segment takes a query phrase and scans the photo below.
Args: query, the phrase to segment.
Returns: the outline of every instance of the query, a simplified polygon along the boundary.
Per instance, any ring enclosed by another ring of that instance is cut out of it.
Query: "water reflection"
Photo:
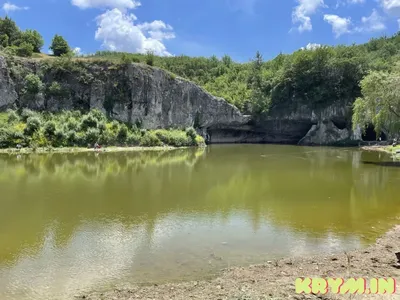
[[[0,269],[0,299],[34,299],[71,297],[80,290],[101,289],[120,283],[150,282],[205,277],[225,266],[260,262],[284,255],[300,255],[306,252],[336,251],[360,246],[371,241],[395,224],[400,213],[399,185],[400,169],[361,163],[365,161],[380,162],[387,159],[386,155],[342,149],[290,147],[281,146],[244,145],[240,146],[219,146],[206,149],[140,153],[101,153],[34,155],[0,155]]]

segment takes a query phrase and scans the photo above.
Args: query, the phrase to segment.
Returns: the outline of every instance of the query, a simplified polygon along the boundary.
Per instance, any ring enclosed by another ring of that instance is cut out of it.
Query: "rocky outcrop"
[[[15,86],[13,80],[11,79],[9,70],[7,66],[6,60],[2,57],[0,57],[0,111],[4,109],[5,108],[12,106],[17,100],[17,94],[15,90]]]
[[[186,80],[174,76],[166,71],[140,64],[119,65],[119,66],[103,63],[80,65],[75,66],[67,61],[63,65],[27,60],[23,60],[7,62],[4,57],[0,57],[0,110],[12,107],[27,107],[32,109],[54,111],[80,109],[87,110],[95,108],[100,109],[111,117],[120,121],[134,124],[139,122],[142,127],[147,129],[166,128],[184,128],[192,126],[204,129],[215,126],[235,126],[247,123],[250,117],[242,115],[238,109],[224,100],[213,96],[198,86]],[[31,95],[24,93],[22,88],[24,77],[19,74],[14,74],[13,69],[21,70],[25,73],[40,73],[47,92]],[[54,81],[62,87],[59,93],[49,92],[48,88]]]
[[[342,103],[335,103],[327,107],[311,108],[307,105],[301,105],[297,107],[275,107],[267,114],[253,119],[240,113],[238,109],[221,98],[215,97],[193,83],[178,77],[166,71],[141,64],[118,65],[105,62],[54,60],[49,61],[9,58],[0,57],[0,111],[12,107],[26,107],[38,110],[58,111],[75,109],[86,110],[97,108],[113,118],[126,123],[137,124],[146,129],[195,127],[211,143],[278,143],[312,145],[349,144],[361,140],[361,133],[351,131],[351,106],[347,106]],[[34,95],[25,92],[25,76],[30,73],[38,74],[43,82],[43,91]],[[49,87],[56,82],[60,89],[54,91]]]
[[[239,126],[235,128],[210,128],[211,141],[214,143],[222,142],[254,143],[275,143],[307,145],[337,145],[354,144],[361,140],[361,130],[353,132],[351,128],[351,106],[347,106],[340,103],[335,103],[330,106],[313,109],[305,105],[295,108],[291,108],[285,107],[272,109],[269,113],[253,121],[252,125]]]

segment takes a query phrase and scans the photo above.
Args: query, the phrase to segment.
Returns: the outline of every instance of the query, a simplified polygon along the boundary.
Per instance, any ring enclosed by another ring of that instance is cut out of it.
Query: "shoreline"
[[[65,153],[83,153],[90,152],[101,153],[108,152],[106,153],[123,152],[129,152],[152,151],[166,151],[182,149],[201,148],[206,148],[208,145],[201,145],[199,146],[185,146],[183,147],[165,146],[145,147],[141,146],[113,146],[102,148],[97,150],[93,148],[77,147],[50,148],[46,147],[40,147],[35,149],[31,148],[24,148],[20,149],[14,148],[8,148],[0,149],[0,154],[24,154]],[[359,149],[366,151],[382,152],[390,154],[394,154],[394,150],[400,150],[400,145],[395,147],[389,146],[373,145],[375,146],[360,146]]]
[[[264,264],[226,269],[216,279],[156,285],[126,287],[122,289],[116,289],[105,292],[94,292],[78,296],[77,299],[103,300],[120,299],[118,300],[139,299],[175,299],[179,300],[194,299],[246,300],[271,299],[277,300],[284,299],[354,299],[348,295],[337,295],[329,293],[325,295],[312,295],[296,294],[295,289],[295,280],[299,277],[328,277],[349,279],[350,278],[400,278],[400,265],[394,253],[400,252],[400,225],[396,225],[372,245],[364,249],[334,254],[305,257],[286,258]],[[378,299],[393,300],[399,298],[400,286],[398,280],[396,288],[397,292],[393,295],[360,295],[352,296],[356,299]]]
[[[131,147],[121,147],[113,146],[99,149],[78,147],[52,148],[41,147],[35,150],[31,148],[24,148],[20,149],[14,148],[0,149],[0,154],[35,154],[68,153],[87,153],[89,152],[100,153],[130,152],[155,151],[167,151],[183,149],[200,148],[205,148],[206,146],[179,147],[168,146],[146,147],[137,146]]]
[[[362,146],[361,149],[364,150],[368,151],[383,152],[391,154],[394,154],[394,150],[400,150],[400,145],[399,145],[395,147],[391,146],[386,146],[376,145],[374,146]]]

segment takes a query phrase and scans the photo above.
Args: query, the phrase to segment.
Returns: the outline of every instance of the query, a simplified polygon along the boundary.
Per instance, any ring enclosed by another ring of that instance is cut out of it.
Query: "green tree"
[[[27,43],[32,45],[33,47],[33,52],[38,53],[40,53],[42,46],[43,48],[44,42],[43,38],[38,31],[34,30],[27,30],[24,32],[22,32],[20,37],[19,40],[22,43]]]
[[[23,57],[28,57],[32,56],[33,51],[34,49],[33,45],[29,43],[23,42],[16,48],[16,55]]]
[[[354,104],[353,112],[353,126],[355,130],[359,126],[365,129],[369,124],[373,124],[377,133],[380,134],[383,130],[389,133],[396,135],[400,133],[400,70],[398,66],[392,73],[387,72],[377,71],[372,72],[361,81],[361,85],[362,97],[357,98]]]
[[[251,70],[249,74],[248,83],[252,91],[250,98],[253,105],[252,110],[253,113],[258,114],[266,112],[268,108],[270,102],[264,91],[262,74],[263,58],[260,52],[257,50],[254,60],[253,58],[252,66]]]
[[[8,46],[13,45],[15,45],[15,42],[19,39],[21,34],[20,30],[14,21],[10,18],[6,16],[4,19],[0,18],[0,35],[7,35],[8,37]]]
[[[54,55],[57,56],[66,55],[71,52],[71,50],[66,40],[61,36],[56,34],[53,38],[50,48],[53,52]]]
[[[0,36],[0,45],[5,48],[6,47],[9,45],[9,39],[8,35],[4,34],[3,34],[1,35]]]

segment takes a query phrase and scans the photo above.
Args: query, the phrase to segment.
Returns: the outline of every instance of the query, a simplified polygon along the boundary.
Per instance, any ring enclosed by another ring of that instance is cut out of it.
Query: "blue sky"
[[[290,53],[309,44],[326,44],[330,45],[358,43],[366,42],[372,37],[395,34],[399,29],[400,9],[400,0],[139,0],[11,0],[0,2],[3,16],[8,15],[15,20],[22,29],[32,28],[38,30],[43,36],[46,42],[42,52],[47,52],[51,39],[56,33],[65,36],[72,48],[80,48],[81,53],[90,53],[100,50],[113,50],[135,52],[143,52],[151,50],[160,55],[175,55],[184,54],[192,56],[231,55],[236,61],[248,61],[258,49],[266,59],[272,58],[281,52]]]

